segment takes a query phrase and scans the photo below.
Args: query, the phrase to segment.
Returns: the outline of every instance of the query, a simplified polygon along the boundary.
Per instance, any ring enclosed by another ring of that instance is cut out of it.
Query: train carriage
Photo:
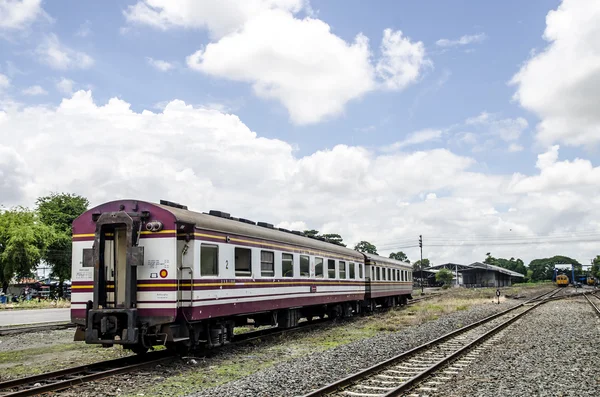
[[[117,343],[140,353],[155,344],[220,345],[231,339],[234,326],[244,324],[250,319],[257,325],[267,324],[293,328],[301,317],[348,315],[359,312],[364,307],[366,288],[365,256],[353,250],[284,230],[265,223],[235,218],[216,210],[208,214],[189,211],[185,206],[163,201],[159,204],[130,200],[121,200],[103,204],[84,213],[73,222],[72,322],[79,325],[74,339],[109,346]]]
[[[366,263],[366,275],[367,273],[366,285],[365,302],[371,306],[380,305],[384,307],[391,307],[400,304],[406,304],[407,300],[412,298],[412,268],[409,264],[389,258],[379,256],[365,253]]]

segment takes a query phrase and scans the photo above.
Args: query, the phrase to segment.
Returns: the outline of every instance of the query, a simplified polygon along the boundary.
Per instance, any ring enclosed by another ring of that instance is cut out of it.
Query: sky
[[[597,110],[600,87],[600,2],[593,0],[553,0],[485,2],[470,0],[403,2],[392,1],[324,0],[156,0],[56,2],[36,0],[0,0],[0,206],[34,206],[36,198],[56,191],[85,195],[93,205],[122,198],[155,201],[166,198],[198,211],[222,210],[238,216],[297,230],[316,229],[324,233],[339,233],[350,247],[363,239],[375,244],[383,256],[402,249],[412,261],[419,259],[418,237],[423,235],[423,255],[435,264],[481,262],[489,252],[496,257],[532,259],[557,255],[571,256],[586,264],[600,252],[600,115]]]

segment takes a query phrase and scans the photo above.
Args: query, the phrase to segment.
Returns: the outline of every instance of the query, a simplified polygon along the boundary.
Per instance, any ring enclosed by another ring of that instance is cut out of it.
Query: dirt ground
[[[495,289],[453,289],[439,292],[436,296],[405,308],[395,308],[386,312],[335,323],[324,324],[315,329],[297,331],[293,336],[268,337],[261,341],[218,349],[209,355],[177,359],[172,362],[137,372],[99,381],[62,392],[62,396],[178,396],[187,394],[202,388],[210,387],[234,380],[275,364],[318,351],[326,350],[358,340],[372,337],[381,332],[401,332],[403,327],[434,320],[447,313],[465,310],[477,305],[490,305],[495,299]],[[14,335],[0,336],[0,381],[129,355],[129,351],[124,350],[119,347],[105,348],[73,341],[74,329],[67,329]],[[552,284],[503,288],[501,301],[537,295],[554,288]]]

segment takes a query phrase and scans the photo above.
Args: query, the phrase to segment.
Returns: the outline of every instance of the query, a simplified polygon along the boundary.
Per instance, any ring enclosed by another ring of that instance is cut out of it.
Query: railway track
[[[33,396],[52,391],[64,390],[76,385],[128,372],[172,359],[174,355],[171,351],[163,350],[140,356],[132,356],[64,369],[43,374],[2,382],[0,384],[0,397],[16,397]]]
[[[554,297],[560,290],[556,289],[504,311],[491,316],[443,336],[341,380],[305,395],[302,397],[343,396],[366,397],[418,396],[430,394],[436,390],[436,386],[445,381],[475,360],[484,343],[493,339],[494,335],[530,311]]]
[[[75,325],[71,323],[59,323],[55,324],[41,324],[28,326],[24,326],[4,327],[0,328],[0,336],[36,332],[51,330],[55,330],[71,328],[75,327]]]
[[[600,297],[595,293],[591,293],[589,294],[584,294],[584,296],[586,299],[595,310],[597,315],[599,315],[600,317],[600,306],[598,306],[600,303]],[[593,300],[592,300],[587,296],[590,295],[595,298],[597,299]]]

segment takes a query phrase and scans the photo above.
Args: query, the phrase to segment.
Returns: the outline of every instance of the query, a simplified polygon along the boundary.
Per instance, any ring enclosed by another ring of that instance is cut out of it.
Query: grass
[[[0,352],[0,371],[2,374],[1,378],[14,378],[34,375],[79,365],[126,356],[132,354],[122,349],[104,349],[96,345],[87,345],[81,342],[77,343],[74,342],[42,347],[15,350]]]
[[[12,303],[0,304],[0,310],[21,310],[34,309],[57,308],[69,308],[72,303],[68,300],[64,299],[52,300],[42,300],[38,302],[36,298],[28,301],[20,301],[16,303]]]

